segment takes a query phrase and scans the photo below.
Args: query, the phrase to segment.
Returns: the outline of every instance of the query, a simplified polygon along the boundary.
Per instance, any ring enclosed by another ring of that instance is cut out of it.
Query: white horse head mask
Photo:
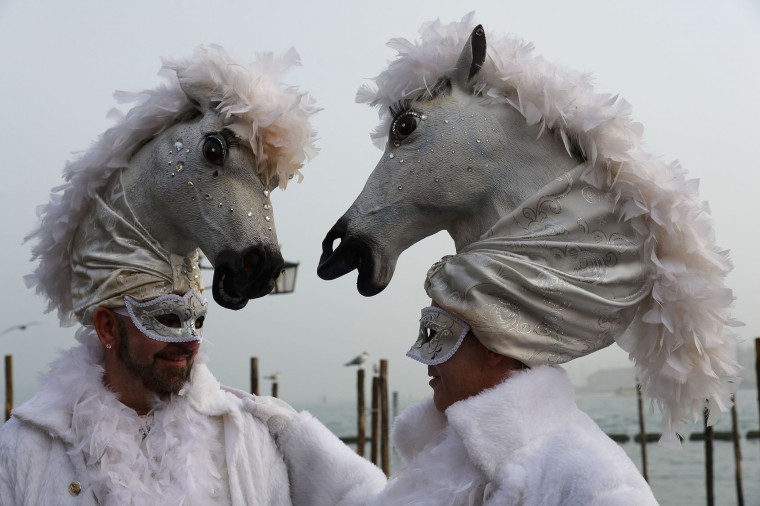
[[[168,85],[134,94],[117,93],[118,100],[137,104],[64,172],[67,184],[54,190],[50,203],[44,208],[41,227],[28,237],[39,239],[32,252],[41,262],[29,281],[50,299],[49,309],[57,308],[62,322],[87,321],[90,308],[126,294],[139,298],[184,291],[203,283],[198,274],[198,248],[214,266],[213,296],[221,306],[239,310],[251,299],[268,294],[283,265],[275,230],[269,192],[278,185],[283,189],[307,159],[317,153],[312,144],[315,134],[308,117],[316,110],[310,97],[278,82],[282,72],[299,61],[294,50],[279,58],[263,53],[251,65],[234,60],[219,46],[199,47],[191,59],[164,61],[164,68],[172,71]]]
[[[471,14],[458,23],[424,25],[419,43],[396,38],[389,44],[398,50],[399,56],[376,79],[377,89],[362,88],[356,100],[380,107],[382,124],[372,136],[383,141],[386,149],[358,198],[327,234],[317,274],[330,280],[358,269],[357,291],[366,296],[376,295],[390,283],[398,256],[411,245],[440,230],[448,230],[459,253],[451,259],[464,259],[477,244],[486,259],[496,238],[502,242],[496,255],[534,261],[528,283],[505,261],[498,275],[516,286],[511,300],[526,304],[522,313],[495,298],[471,305],[472,315],[454,310],[474,328],[478,317],[503,337],[507,326],[520,324],[521,331],[535,331],[536,341],[550,334],[571,341],[577,337],[572,324],[593,325],[607,322],[607,315],[575,300],[574,307],[588,312],[574,319],[561,310],[571,305],[569,292],[557,287],[582,272],[587,286],[609,291],[611,304],[620,299],[621,279],[605,275],[606,289],[595,286],[595,280],[619,267],[623,249],[637,279],[630,312],[619,320],[614,331],[600,333],[600,342],[574,347],[578,357],[616,341],[637,363],[640,379],[650,396],[665,409],[666,434],[701,414],[706,398],[716,414],[731,404],[725,382],[738,372],[723,327],[733,322],[727,312],[733,296],[724,286],[724,275],[732,268],[726,252],[716,247],[705,204],[698,200],[697,187],[677,164],[666,165],[641,149],[642,127],[630,119],[630,106],[616,96],[597,94],[584,74],[563,69],[531,54],[532,46],[513,38],[487,38],[482,26],[473,27]],[[443,260],[431,268],[425,289],[460,304],[475,287],[494,286],[486,268],[469,278],[455,261]],[[527,364],[560,363],[574,357],[537,353],[517,356]],[[577,248],[568,242],[554,251],[551,240],[583,233],[586,247]],[[521,317],[542,304],[551,309],[549,317],[529,323]],[[546,235],[527,247],[524,238],[538,229]],[[604,212],[590,217],[584,207],[603,203]],[[430,278],[450,267],[448,279]],[[596,246],[604,246],[610,254],[599,254]]]
[[[359,273],[357,286],[360,293],[369,297],[381,291],[390,283],[399,254],[418,241],[441,230],[448,230],[458,250],[477,239],[499,218],[513,209],[547,183],[580,163],[578,157],[570,154],[550,136],[540,136],[543,125],[527,126],[519,111],[507,106],[495,107],[493,100],[479,92],[482,87],[477,79],[486,58],[486,38],[482,27],[477,27],[465,44],[460,56],[447,75],[435,77],[433,85],[403,96],[389,106],[390,122],[385,153],[370,176],[361,194],[328,234],[323,244],[323,253],[318,272],[325,279],[333,279],[357,268]],[[334,252],[332,247],[335,239],[342,240]]]

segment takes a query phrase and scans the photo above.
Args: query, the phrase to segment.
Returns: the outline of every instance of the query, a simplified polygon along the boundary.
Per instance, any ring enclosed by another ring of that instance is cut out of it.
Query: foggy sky
[[[32,271],[29,245],[21,242],[36,224],[36,207],[46,202],[51,188],[61,183],[63,165],[113,123],[105,117],[114,104],[113,91],[149,89],[164,81],[157,76],[162,56],[188,57],[198,44],[218,43],[240,59],[252,60],[257,51],[283,52],[293,45],[301,56],[303,67],[285,76],[285,81],[311,93],[323,110],[314,117],[321,153],[302,170],[306,179],[272,195],[279,239],[285,259],[300,262],[296,292],[252,301],[242,312],[225,311],[212,302],[203,342],[211,369],[222,383],[248,389],[250,356],[258,356],[262,375],[280,372],[280,396],[293,403],[353,398],[355,371],[341,365],[364,350],[373,362],[385,357],[390,363],[390,389],[398,391],[403,401],[428,395],[426,367],[402,356],[416,338],[420,308],[429,304],[422,285],[428,266],[455,249],[445,233],[422,241],[401,256],[391,285],[377,297],[364,298],[355,289],[356,273],[328,283],[316,277],[323,236],[357,196],[381,154],[368,138],[377,123],[377,112],[353,101],[358,88],[380,72],[396,53],[384,45],[392,37],[415,39],[421,23],[440,17],[445,22],[458,20],[472,9],[490,32],[516,35],[536,44],[536,53],[565,66],[593,73],[598,91],[619,94],[633,104],[633,117],[644,125],[647,148],[668,162],[677,158],[692,177],[700,179],[701,196],[710,202],[719,245],[730,250],[735,266],[728,282],[735,294],[734,316],[747,324],[736,332],[748,344],[760,331],[757,247],[754,207],[760,187],[760,99],[760,8],[756,2],[677,2],[643,1],[515,2],[503,0],[464,3],[456,1],[319,2],[186,1],[182,2],[68,2],[7,0],[0,4],[0,140],[4,157],[0,198],[5,246],[3,254],[0,330],[33,320],[41,324],[0,336],[0,352],[14,355],[16,405],[32,396],[37,377],[60,351],[74,345],[74,329],[60,329],[55,314],[44,314],[44,300],[25,287],[22,276]],[[629,365],[627,354],[615,346],[566,366],[577,385],[594,369]],[[268,392],[268,381],[261,380],[263,393]]]

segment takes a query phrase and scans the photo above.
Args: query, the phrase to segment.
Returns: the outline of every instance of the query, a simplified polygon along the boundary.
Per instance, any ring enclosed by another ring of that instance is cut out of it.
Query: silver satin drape
[[[546,186],[512,212],[499,220],[480,240],[467,246],[456,255],[445,257],[430,268],[424,287],[433,300],[471,325],[474,334],[488,349],[517,359],[530,366],[563,363],[609,345],[638,319],[640,305],[649,298],[651,290],[649,248],[634,228],[634,221],[623,222],[615,206],[615,193],[600,190],[580,179],[586,165],[581,165]]]
[[[72,280],[71,293],[74,312],[83,324],[90,323],[92,308],[101,305],[108,307],[124,307],[123,299],[126,294],[140,301],[150,300],[166,293],[184,294],[192,288],[203,291],[203,284],[197,250],[187,257],[172,254],[162,248],[138,222],[125,199],[125,195],[121,182],[121,171],[116,171],[103,194],[95,198],[92,208],[77,230],[71,249]]]

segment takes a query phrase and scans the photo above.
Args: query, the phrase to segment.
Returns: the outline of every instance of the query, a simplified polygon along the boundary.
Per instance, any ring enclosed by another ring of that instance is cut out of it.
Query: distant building
[[[589,390],[604,391],[616,391],[628,393],[629,392],[634,393],[636,385],[635,371],[633,367],[622,367],[620,368],[601,369],[588,375],[585,389]]]
[[[636,382],[635,369],[632,367],[622,367],[618,368],[602,369],[588,375],[583,390],[608,391],[617,391],[623,393],[635,393]],[[743,347],[739,350],[738,357],[738,362],[743,368],[741,375],[742,381],[740,388],[745,389],[753,389],[757,388],[757,381],[755,361],[755,352],[753,347]]]

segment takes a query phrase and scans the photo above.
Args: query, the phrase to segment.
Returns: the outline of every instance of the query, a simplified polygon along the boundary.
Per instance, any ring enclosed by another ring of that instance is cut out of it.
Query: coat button
[[[80,494],[81,490],[81,485],[78,481],[74,481],[69,484],[68,489],[70,495],[73,496],[77,496]]]

